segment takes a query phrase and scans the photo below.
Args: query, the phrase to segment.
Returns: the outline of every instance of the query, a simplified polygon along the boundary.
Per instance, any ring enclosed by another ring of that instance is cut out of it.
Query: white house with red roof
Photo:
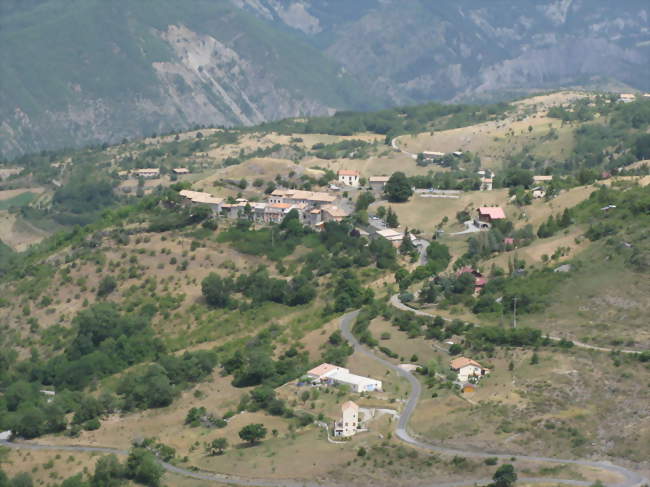
[[[323,363],[307,372],[307,376],[312,380],[312,384],[316,385],[320,384],[335,385],[348,385],[352,391],[357,393],[366,392],[378,391],[382,390],[382,382],[377,380],[361,376],[350,373],[349,369],[327,363]]]
[[[467,357],[457,357],[450,362],[450,369],[458,373],[458,380],[462,382],[468,382],[470,379],[477,380],[489,373],[489,369],[484,368],[481,364]]]
[[[477,216],[475,220],[475,224],[480,228],[489,228],[494,221],[499,220],[505,219],[506,217],[504,210],[500,207],[494,206],[496,207],[481,207],[477,208]]]
[[[348,186],[352,186],[357,187],[359,186],[360,174],[357,170],[352,170],[340,169],[337,174],[339,182]]]

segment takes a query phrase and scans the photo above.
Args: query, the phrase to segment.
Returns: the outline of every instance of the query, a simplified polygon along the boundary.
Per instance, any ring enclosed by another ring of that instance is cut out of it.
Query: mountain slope
[[[9,155],[38,149],[107,141],[200,124],[225,125],[258,123],[265,120],[304,114],[325,113],[337,108],[363,105],[366,100],[351,78],[340,73],[339,67],[292,34],[278,29],[235,7],[226,0],[194,0],[181,4],[170,0],[129,2],[124,1],[104,2],[96,0],[41,0],[18,6],[7,4],[0,8],[0,77],[3,81],[0,93],[0,117],[3,121],[0,152]]]
[[[616,4],[604,1],[558,0],[490,1],[467,0],[434,2],[422,0],[366,0],[351,7],[340,1],[323,2],[311,0],[237,0],[242,7],[299,31],[369,85],[375,94],[388,95],[393,103],[419,102],[424,100],[481,97],[495,93],[529,92],[540,89],[568,85],[630,86],[640,89],[650,89],[650,34],[647,29],[650,12],[647,2],[634,0]]]

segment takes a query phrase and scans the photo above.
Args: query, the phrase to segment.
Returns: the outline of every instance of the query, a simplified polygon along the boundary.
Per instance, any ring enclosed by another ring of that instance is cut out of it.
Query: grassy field
[[[502,167],[503,159],[509,154],[519,152],[524,147],[530,145],[536,147],[534,152],[546,157],[558,159],[567,155],[573,146],[573,128],[562,124],[561,120],[548,118],[546,114],[549,107],[564,103],[586,96],[584,93],[570,92],[559,92],[523,100],[515,104],[517,108],[513,114],[501,121],[492,121],[455,129],[402,136],[398,138],[398,144],[401,148],[413,153],[428,151],[448,152],[459,151],[469,151],[480,154],[484,168],[497,169]],[[557,132],[557,138],[547,137],[551,128]]]
[[[498,205],[504,207],[507,216],[512,219],[514,214],[518,214],[520,210],[511,206],[507,206],[508,198],[507,190],[501,190],[468,192],[459,194],[459,198],[427,198],[415,195],[406,203],[389,203],[385,201],[375,202],[370,208],[371,212],[380,206],[391,207],[397,213],[401,227],[407,226],[411,229],[418,229],[428,235],[432,234],[436,226],[447,216],[449,223],[444,227],[446,231],[459,231],[464,228],[457,224],[456,214],[460,211],[481,206],[489,206]]]

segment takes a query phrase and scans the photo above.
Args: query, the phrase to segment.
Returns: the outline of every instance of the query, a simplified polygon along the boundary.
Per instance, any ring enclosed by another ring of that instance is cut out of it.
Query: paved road
[[[421,384],[412,374],[376,355],[369,349],[361,345],[351,333],[351,327],[359,310],[345,314],[341,319],[340,328],[343,336],[353,346],[356,351],[378,362],[407,380],[411,386],[411,392],[397,423],[396,436],[407,443],[422,449],[440,453],[476,458],[495,457],[506,460],[514,456],[521,459],[539,462],[550,462],[600,468],[623,476],[625,480],[617,484],[612,484],[612,487],[638,487],[649,483],[647,479],[635,472],[608,462],[597,462],[581,460],[572,460],[535,456],[514,455],[509,453],[481,450],[464,450],[427,443],[416,438],[408,432],[408,424],[420,398],[422,390]],[[243,486],[278,487],[332,487],[336,485],[331,483],[326,484],[318,481],[267,479],[257,479],[181,468],[162,461],[160,463],[166,471],[185,477],[217,483]],[[112,448],[78,445],[47,445],[32,443],[17,443],[2,440],[0,445],[13,449],[51,451],[63,451],[127,455],[128,451]],[[562,479],[538,478],[524,478],[518,479],[522,482],[535,483],[554,483],[582,487],[591,485],[590,482]],[[480,479],[452,482],[427,484],[426,487],[463,487],[470,484],[483,485],[490,483],[492,479]],[[422,314],[427,314],[409,308],[393,296],[390,301],[399,308]]]
[[[407,380],[411,386],[411,393],[398,422],[396,430],[396,435],[405,442],[420,448],[436,452],[467,457],[480,458],[494,457],[507,460],[514,456],[519,459],[540,462],[548,462],[600,468],[623,476],[625,480],[615,485],[619,487],[637,487],[648,483],[648,480],[639,474],[623,467],[606,462],[600,462],[581,460],[559,459],[539,456],[521,455],[496,451],[476,450],[462,450],[424,442],[412,436],[407,430],[408,424],[420,398],[422,387],[419,381],[410,373],[377,355],[369,349],[361,345],[351,332],[351,326],[359,312],[355,311],[342,316],[340,327],[343,337],[350,342],[356,351],[378,362]],[[522,478],[521,481],[559,483],[567,485],[583,486],[592,484],[587,482],[563,479],[533,478]],[[486,480],[479,480],[478,483],[484,483]]]
[[[638,354],[643,352],[638,350],[619,349],[595,346],[578,341],[572,340],[573,345],[578,348],[579,348],[610,353],[613,352],[618,352],[626,354]],[[396,308],[405,311],[411,312],[417,315],[422,316],[432,317],[432,314],[422,311],[414,309],[401,302],[398,293],[390,297],[390,304]],[[548,339],[555,341],[567,340],[567,338],[553,336],[549,336]],[[449,318],[441,317],[447,321],[452,321]],[[475,324],[475,326],[480,326],[479,324]]]

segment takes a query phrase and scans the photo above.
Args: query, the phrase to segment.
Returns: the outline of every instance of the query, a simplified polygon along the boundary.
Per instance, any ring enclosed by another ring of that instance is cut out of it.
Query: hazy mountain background
[[[544,89],[572,86],[591,88],[650,90],[650,6],[646,0],[452,0],[72,0],[3,0],[0,4],[0,153],[9,156],[41,149],[100,142],[113,142],[129,137],[204,124],[213,125],[252,124],[271,119],[436,100],[493,100]]]

